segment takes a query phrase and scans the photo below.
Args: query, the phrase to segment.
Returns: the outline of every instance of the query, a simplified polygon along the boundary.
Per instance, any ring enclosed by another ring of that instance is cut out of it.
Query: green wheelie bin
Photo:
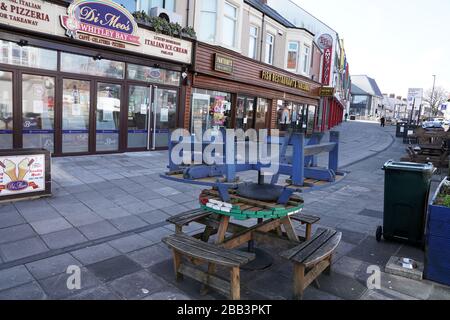
[[[421,164],[405,162],[396,162],[390,159],[383,167],[385,174],[384,201],[384,205],[383,226],[378,227],[376,233],[376,238],[379,242],[382,236],[387,240],[398,241],[414,245],[422,246],[424,242],[424,235],[426,215],[428,204],[428,198],[430,190],[431,178],[435,170],[432,164]]]

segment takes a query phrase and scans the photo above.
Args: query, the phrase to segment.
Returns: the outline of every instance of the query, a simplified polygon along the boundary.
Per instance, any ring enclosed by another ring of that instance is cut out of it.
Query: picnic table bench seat
[[[300,222],[302,225],[306,224],[306,230],[305,239],[308,240],[311,238],[312,226],[314,224],[320,221],[320,217],[304,214],[300,212],[290,216],[292,220]]]
[[[208,216],[212,214],[202,209],[194,209],[171,217],[166,220],[168,222],[175,225],[176,230],[177,234],[182,232],[182,228],[197,220]]]
[[[164,238],[162,241],[172,249],[173,255],[175,273],[177,280],[181,280],[183,275],[194,279],[202,283],[206,286],[212,288],[234,300],[240,300],[240,267],[254,259],[255,255],[251,253],[228,249],[209,243],[194,238],[182,233],[177,233]],[[181,260],[183,256],[200,261],[208,263],[208,272],[203,271],[187,264]],[[230,281],[228,282],[214,274],[215,266],[217,265],[230,268]]]
[[[304,290],[314,281],[318,278],[323,271],[330,270],[332,257],[333,253],[339,244],[343,233],[330,229],[321,229],[323,228],[317,230],[313,237],[305,242],[291,249],[282,252],[280,255],[284,258],[294,263],[294,274],[293,278],[294,286],[294,299],[302,299]]]

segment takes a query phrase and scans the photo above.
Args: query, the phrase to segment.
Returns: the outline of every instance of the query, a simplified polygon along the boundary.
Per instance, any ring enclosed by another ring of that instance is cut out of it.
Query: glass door
[[[144,148],[148,150],[150,147],[150,134],[149,136],[150,119],[149,115],[151,100],[151,93],[152,87],[130,85],[128,92],[129,92],[127,117],[128,135],[128,148]]]
[[[13,77],[12,72],[8,72],[0,70],[0,149],[11,149],[13,146]]]
[[[236,128],[239,129],[247,130],[254,127],[255,102],[255,98],[252,98],[239,96],[237,99],[236,120]]]
[[[22,122],[23,144],[23,148],[44,148],[52,152],[54,151],[54,113],[55,91],[55,78],[47,76],[24,74],[22,76]]]
[[[177,122],[177,102],[178,94],[177,90],[173,90],[154,87],[154,94],[152,112],[152,120],[151,118],[152,126],[151,134],[152,142],[152,149],[167,148],[169,139],[169,133],[176,128]]]
[[[89,151],[89,127],[90,105],[90,81],[67,79],[63,79],[62,110],[62,153],[80,153]]]
[[[120,117],[121,86],[122,85],[107,83],[97,83],[96,129],[96,151],[117,151],[119,148],[119,131],[120,125],[119,121]]]
[[[257,105],[255,113],[255,129],[257,130],[266,128],[266,121],[267,115],[269,108],[269,100],[261,98],[257,98]]]

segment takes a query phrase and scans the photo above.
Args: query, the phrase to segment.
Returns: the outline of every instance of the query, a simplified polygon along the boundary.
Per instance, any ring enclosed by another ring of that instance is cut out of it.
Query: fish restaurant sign
[[[79,33],[95,36],[134,45],[140,45],[140,39],[137,35],[138,27],[132,15],[124,8],[118,4],[107,0],[75,0],[68,8],[66,15],[61,16],[61,22],[66,31],[66,35],[75,39]]]

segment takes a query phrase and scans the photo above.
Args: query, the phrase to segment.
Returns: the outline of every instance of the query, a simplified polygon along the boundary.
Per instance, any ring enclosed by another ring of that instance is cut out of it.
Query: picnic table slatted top
[[[255,254],[236,250],[225,249],[216,245],[204,242],[191,237],[185,234],[175,234],[164,238],[163,242],[177,250],[187,254],[192,257],[207,261],[207,262],[219,264],[224,266],[237,267],[249,262],[255,258]]]

